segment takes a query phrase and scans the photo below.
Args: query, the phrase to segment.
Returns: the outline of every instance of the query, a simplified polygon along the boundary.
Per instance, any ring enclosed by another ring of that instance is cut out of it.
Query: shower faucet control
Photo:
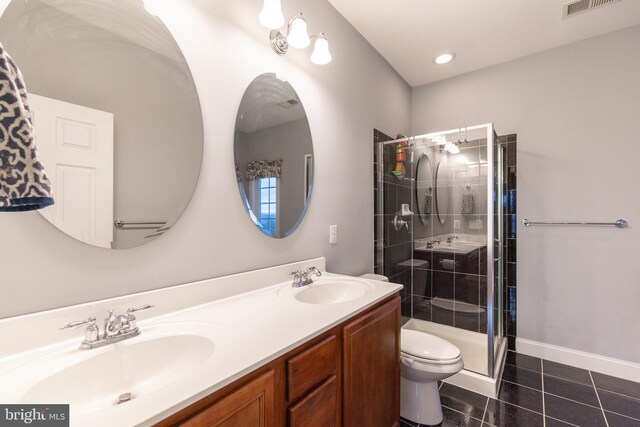
[[[400,231],[403,227],[406,227],[407,231],[409,231],[409,225],[407,221],[403,219],[402,219],[401,215],[397,214],[396,214],[392,222],[393,226],[396,231]]]

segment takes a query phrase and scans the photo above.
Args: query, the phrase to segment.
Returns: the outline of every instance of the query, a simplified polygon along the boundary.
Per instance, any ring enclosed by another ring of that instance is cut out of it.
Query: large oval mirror
[[[237,116],[235,128],[234,150],[237,176],[240,193],[250,218],[263,233],[271,237],[278,238],[286,237],[294,232],[304,217],[310,198],[313,174],[313,151],[311,134],[308,121],[302,104],[294,89],[289,83],[278,78],[275,74],[267,73],[259,76],[253,80],[244,93]]]
[[[436,208],[438,218],[441,224],[445,223],[448,215],[450,214],[450,204],[451,186],[450,171],[445,158],[439,162],[436,168],[436,186],[435,190]]]
[[[130,248],[149,242],[169,229],[178,219],[190,201],[198,179],[202,159],[203,139],[202,117],[197,92],[188,66],[177,44],[163,23],[147,11],[141,0],[12,0],[6,7],[0,21],[0,40],[22,72],[29,95],[40,157],[52,181],[55,204],[40,212],[54,225],[69,235],[91,245],[107,248]]]
[[[426,225],[428,223],[430,216],[433,212],[434,195],[433,182],[433,172],[430,158],[426,153],[422,153],[418,160],[416,168],[416,173],[415,192],[417,209],[421,222]]]

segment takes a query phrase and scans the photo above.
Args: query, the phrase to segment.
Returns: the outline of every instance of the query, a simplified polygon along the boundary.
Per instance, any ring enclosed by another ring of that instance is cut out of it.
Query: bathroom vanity
[[[396,425],[399,421],[400,285],[326,273],[324,257],[311,260],[79,305],[0,320],[0,335],[5,341],[0,351],[0,402],[9,403],[71,404],[71,426],[157,425],[220,426],[257,426]],[[140,335],[87,350],[79,350],[87,324],[74,329],[58,329],[72,322],[94,317],[98,320],[89,324],[103,329],[103,319],[120,314],[145,305],[155,306],[136,314]],[[310,285],[294,288],[289,272],[314,266],[323,273]]]
[[[339,426],[360,426],[364,425],[397,426],[399,421],[399,354],[400,298],[395,294],[366,311],[346,321],[220,390],[212,394],[158,423],[158,427],[179,425],[188,426]]]

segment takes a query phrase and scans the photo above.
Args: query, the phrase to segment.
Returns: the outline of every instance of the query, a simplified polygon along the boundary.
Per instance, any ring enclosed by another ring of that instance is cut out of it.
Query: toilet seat
[[[453,359],[439,360],[428,359],[424,359],[408,354],[401,352],[401,364],[412,368],[424,370],[428,370],[432,367],[431,369],[437,369],[435,367],[444,368],[458,364],[462,360],[461,356]]]
[[[460,351],[456,346],[445,340],[430,334],[419,331],[407,329],[401,329],[401,352],[403,357],[427,364],[448,364],[457,363],[461,357]]]

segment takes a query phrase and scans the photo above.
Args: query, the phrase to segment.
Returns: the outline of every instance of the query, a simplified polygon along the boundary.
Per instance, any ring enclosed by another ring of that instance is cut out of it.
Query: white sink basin
[[[74,414],[98,411],[113,406],[123,393],[132,393],[132,400],[122,404],[133,405],[137,399],[152,396],[154,392],[189,375],[193,371],[213,357],[221,357],[230,344],[230,336],[227,330],[214,324],[194,322],[176,322],[143,326],[139,336],[97,349],[79,351],[76,344],[38,358],[17,368],[0,378],[0,382],[21,378],[19,390],[11,390],[12,400],[19,396],[17,403],[68,403],[72,405]],[[0,401],[7,401],[4,392],[0,392]]]
[[[342,277],[323,277],[318,279],[314,279],[314,283],[301,288],[294,288],[289,285],[281,289],[285,294],[293,293],[296,300],[308,304],[334,304],[352,301],[360,298],[375,289],[374,285],[362,279]]]

